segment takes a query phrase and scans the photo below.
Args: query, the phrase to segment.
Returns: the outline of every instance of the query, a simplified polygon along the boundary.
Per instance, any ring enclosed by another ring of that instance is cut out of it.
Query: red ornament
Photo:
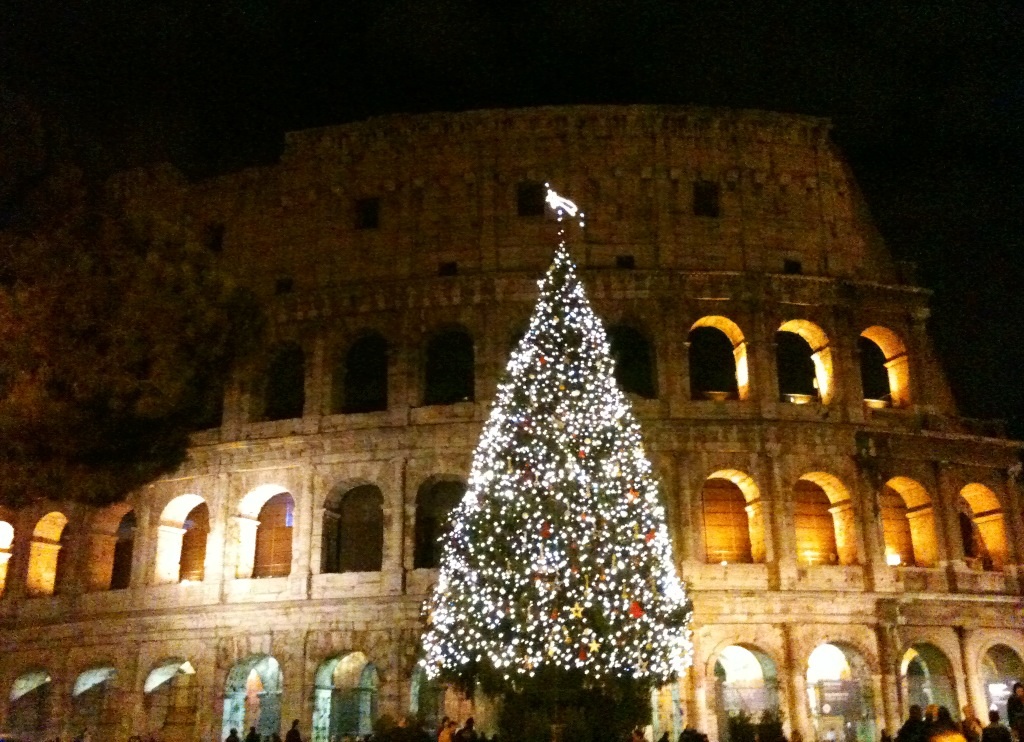
[[[656,533],[654,529],[653,528],[647,533],[646,538],[646,542],[649,543],[655,539]]]
[[[581,648],[579,652],[579,657],[580,661],[585,661],[587,658],[587,650],[585,647],[581,647]]]
[[[580,449],[579,452],[579,458],[585,458],[586,454],[585,450],[584,449]]]
[[[546,539],[550,538],[552,531],[550,523],[545,521],[542,525],[541,532],[541,536]]]
[[[629,611],[631,616],[638,619],[644,615],[644,611],[640,604],[636,601],[632,601],[630,605]]]
[[[636,489],[630,488],[627,496],[630,501],[633,501],[637,499],[639,495],[639,493]]]

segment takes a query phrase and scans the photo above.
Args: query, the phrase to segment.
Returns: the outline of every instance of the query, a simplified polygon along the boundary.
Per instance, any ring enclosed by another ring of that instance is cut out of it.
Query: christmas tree
[[[607,336],[589,304],[566,245],[564,224],[555,258],[540,284],[540,295],[528,329],[511,358],[477,448],[465,496],[453,513],[435,590],[425,606],[424,667],[429,677],[482,683],[492,691],[513,690],[526,679],[551,671],[575,674],[593,687],[627,677],[649,685],[668,681],[689,666],[689,602],[673,565],[665,514],[630,403],[617,386]],[[577,215],[575,205],[549,190],[548,199],[561,219]]]

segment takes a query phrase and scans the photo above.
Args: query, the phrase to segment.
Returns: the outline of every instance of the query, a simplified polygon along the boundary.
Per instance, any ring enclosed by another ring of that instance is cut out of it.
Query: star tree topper
[[[617,386],[606,333],[589,304],[566,245],[564,226],[553,262],[540,283],[540,295],[528,329],[511,358],[475,453],[466,495],[453,513],[436,587],[425,605],[424,667],[429,677],[480,678],[509,682],[548,665],[598,678],[614,676],[665,683],[690,664],[690,604],[673,565],[664,511],[630,403]],[[561,222],[566,214],[584,220],[574,203],[549,189],[546,198]]]

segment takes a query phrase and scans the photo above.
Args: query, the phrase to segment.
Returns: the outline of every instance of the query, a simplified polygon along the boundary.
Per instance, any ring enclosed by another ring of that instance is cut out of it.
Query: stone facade
[[[551,259],[555,232],[550,217],[534,214],[536,186],[548,180],[589,212],[572,246],[596,311],[649,354],[649,392],[632,396],[665,495],[676,559],[694,602],[694,666],[686,678],[652,696],[655,730],[677,734],[685,722],[724,737],[724,711],[778,709],[787,730],[808,739],[842,733],[847,722],[863,742],[895,728],[911,702],[998,704],[998,683],[1024,673],[1022,578],[1024,546],[1017,445],[989,426],[958,417],[926,331],[929,295],[886,251],[823,119],[785,115],[683,108],[571,107],[394,117],[290,134],[280,163],[190,185],[166,168],[123,175],[123,190],[204,230],[226,267],[264,298],[271,319],[267,355],[250,362],[227,391],[222,427],[197,434],[186,466],[105,512],[50,502],[0,516],[0,648],[0,727],[65,735],[86,727],[117,740],[153,730],[163,739],[222,739],[227,724],[286,730],[292,717],[322,740],[384,715],[433,712],[433,702],[415,672],[420,605],[437,571],[417,565],[417,533],[428,526],[425,499],[433,484],[462,481],[508,351],[532,310],[537,280]],[[378,491],[379,570],[350,571],[332,564],[344,493],[369,485]],[[386,341],[384,410],[344,413],[346,351],[371,332]],[[431,340],[454,329],[472,348],[471,394],[427,405]],[[267,421],[267,376],[283,344],[298,351],[301,414]],[[696,348],[709,331],[723,335],[735,364],[731,389],[697,385]],[[270,544],[261,522],[270,501],[290,503],[279,527],[290,535],[290,571],[261,572]],[[779,353],[794,337],[805,344],[811,388],[789,391]],[[866,398],[865,341],[878,347],[888,392]],[[736,647],[757,660],[762,676],[738,671]],[[470,707],[448,693],[442,708],[465,717]],[[823,665],[811,656],[826,644],[843,658]],[[183,579],[187,552],[196,557],[197,579]]]

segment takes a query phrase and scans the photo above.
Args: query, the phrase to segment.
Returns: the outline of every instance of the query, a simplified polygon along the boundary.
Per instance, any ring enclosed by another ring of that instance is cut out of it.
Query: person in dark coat
[[[256,730],[256,726],[251,726],[249,731],[245,738],[245,742],[261,742],[260,737]]]
[[[1007,720],[1010,728],[1016,734],[1019,741],[1024,741],[1024,685],[1020,682],[1016,682],[1013,686],[1011,695],[1007,702]]]
[[[914,704],[909,707],[908,712],[908,718],[900,728],[897,733],[896,738],[896,742],[924,742],[925,723],[921,706]]]
[[[981,738],[982,742],[1013,742],[1013,738],[1009,729],[1000,723],[1000,717],[999,712],[995,710],[991,710],[988,715],[990,723],[983,729]]]
[[[241,742],[238,732],[236,728],[231,728],[228,736],[225,740],[225,742]]]
[[[286,733],[285,742],[302,742],[301,734],[298,729],[299,721],[300,720],[296,719],[292,721],[291,729]]]

